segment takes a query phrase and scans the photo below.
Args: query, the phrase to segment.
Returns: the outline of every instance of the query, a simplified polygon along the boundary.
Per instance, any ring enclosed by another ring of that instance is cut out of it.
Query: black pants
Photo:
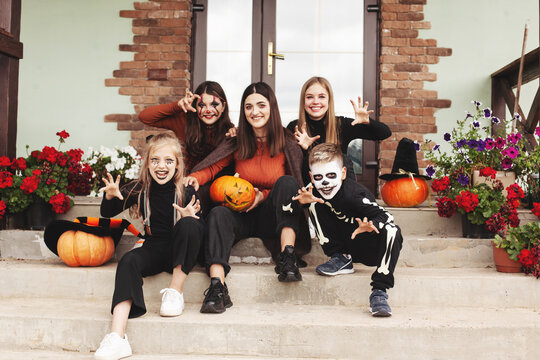
[[[146,313],[143,292],[143,277],[155,275],[165,271],[171,273],[176,266],[182,265],[182,270],[185,274],[189,273],[197,262],[197,258],[204,235],[204,226],[202,221],[191,217],[187,217],[180,220],[174,225],[172,239],[164,239],[152,238],[145,241],[142,247],[134,249],[124,255],[117,266],[114,292],[112,302],[111,312],[118,303],[132,298],[133,303],[130,311],[129,318],[139,317]]]
[[[377,267],[372,276],[371,286],[375,289],[385,290],[394,287],[394,278],[393,274],[397,263],[402,246],[403,240],[400,228],[396,225],[386,225],[383,229],[379,229],[380,233],[371,232],[358,234],[354,239],[350,238],[351,232],[349,228],[337,223],[333,232],[329,231],[324,232],[335,235],[328,237],[330,241],[322,245],[323,250],[327,256],[331,256],[337,253],[350,254],[354,263],[361,263],[368,266],[375,266]],[[345,231],[340,231],[340,229],[345,229]]]
[[[272,254],[275,260],[281,249],[281,230],[285,227],[291,227],[298,236],[299,218],[304,215],[303,210],[298,207],[298,202],[290,200],[298,193],[299,185],[294,178],[286,175],[279,178],[268,195],[265,201],[249,212],[236,212],[225,207],[221,206],[214,207],[210,212],[207,219],[208,227],[205,238],[205,260],[208,272],[210,266],[214,264],[220,264],[224,266],[226,275],[230,270],[229,259],[232,247],[240,240],[252,236],[262,238],[265,246]],[[287,205],[291,205],[288,211]]]

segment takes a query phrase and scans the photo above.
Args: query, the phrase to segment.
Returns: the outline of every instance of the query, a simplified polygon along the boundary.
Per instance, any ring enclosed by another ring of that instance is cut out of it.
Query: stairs
[[[370,277],[373,269],[356,263],[354,274],[323,278],[314,272],[314,266],[326,259],[317,243],[307,258],[309,267],[301,270],[304,281],[296,283],[279,283],[268,255],[258,239],[245,239],[234,248],[234,264],[227,282],[234,306],[222,314],[200,314],[199,309],[209,280],[200,267],[190,274],[183,289],[187,307],[178,318],[161,318],[158,314],[161,298],[158,291],[167,286],[170,275],[165,273],[145,279],[144,289],[148,313],[141,318],[129,320],[127,331],[134,354],[130,359],[236,359],[457,359],[540,359],[540,281],[523,274],[502,274],[493,269],[490,240],[460,238],[460,219],[440,219],[432,208],[423,207],[413,209],[390,209],[403,231],[404,245],[395,273],[396,285],[389,293],[393,316],[389,318],[371,318],[368,304]],[[41,231],[0,231],[0,334],[0,359],[90,359],[110,325],[110,302],[114,284],[116,262],[93,268],[68,268],[43,246]],[[122,242],[126,249],[133,239],[126,235]],[[519,215],[526,221],[535,220],[524,211]]]

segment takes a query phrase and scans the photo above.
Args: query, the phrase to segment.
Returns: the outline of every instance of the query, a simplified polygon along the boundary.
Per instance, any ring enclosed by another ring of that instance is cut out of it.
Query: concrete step
[[[415,235],[405,235],[404,242],[398,266],[443,268],[466,267],[482,267],[493,266],[491,239],[473,239],[454,237]],[[0,232],[0,258],[7,259],[27,259],[31,260],[52,259],[59,259],[44,245],[43,231],[4,230]],[[232,264],[243,263],[268,264],[272,262],[270,254],[259,238],[248,238],[241,241],[233,247],[230,260]],[[314,266],[324,262],[328,259],[316,239],[312,240],[312,251],[303,258],[307,263]],[[130,235],[124,235],[117,247],[114,260],[120,259],[123,254],[133,248],[137,238]]]
[[[188,304],[183,314],[176,318],[160,318],[154,309],[142,318],[129,320],[127,332],[135,354],[176,354],[244,356],[255,358],[262,356],[283,357],[356,359],[361,358],[396,359],[536,359],[540,357],[540,315],[529,309],[474,308],[394,307],[392,318],[371,318],[367,306],[358,307],[270,304],[236,305],[219,315],[200,314],[198,305]],[[35,349],[54,351],[66,350],[87,353],[95,350],[110,325],[109,302],[60,299],[0,299],[0,320],[3,325],[0,348],[17,351]]]
[[[401,268],[395,271],[396,286],[388,292],[393,306],[418,306],[492,308],[528,308],[540,311],[540,286],[534,277],[521,274],[501,274],[490,268],[437,269]],[[371,275],[375,268],[355,264],[355,274],[327,277],[316,274],[313,267],[302,269],[303,281],[295,283],[279,283],[271,265],[239,265],[234,266],[226,280],[234,304],[251,304],[255,303],[278,304],[365,306],[369,298]],[[72,299],[110,301],[113,292],[116,264],[112,263],[100,267],[88,268],[71,268],[59,262],[27,261],[0,261],[0,298],[57,299]],[[184,288],[184,301],[200,306],[204,290],[209,286],[209,278],[198,266],[187,278]],[[168,286],[171,275],[164,273],[144,279],[145,298],[149,306],[159,307],[161,299],[159,291]]]
[[[0,348],[0,360],[89,360],[94,359],[93,352],[57,351],[35,350],[29,350],[13,351]],[[189,360],[253,360],[253,356],[239,356],[217,355],[190,355],[182,354],[180,359]],[[130,360],[178,360],[180,355],[162,354],[135,354],[128,358]],[[257,356],[257,359],[264,360],[319,360],[323,358],[294,358]]]

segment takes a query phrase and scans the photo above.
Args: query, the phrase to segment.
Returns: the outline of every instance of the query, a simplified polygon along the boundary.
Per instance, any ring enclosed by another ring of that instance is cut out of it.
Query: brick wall
[[[140,151],[144,147],[145,137],[156,132],[155,128],[144,126],[137,118],[137,114],[147,106],[175,101],[184,95],[190,81],[191,5],[191,0],[157,0],[148,1],[134,2],[134,9],[120,11],[120,17],[132,18],[133,44],[120,44],[119,51],[134,52],[133,60],[120,63],[120,68],[113,71],[113,78],[105,79],[105,85],[111,87],[118,87],[119,94],[130,96],[131,102],[134,106],[134,114],[110,114],[105,116],[105,122],[118,122],[118,130],[132,131],[130,144]]]
[[[404,137],[420,142],[424,140],[424,135],[437,132],[435,113],[437,109],[450,107],[451,100],[438,99],[437,91],[424,89],[424,82],[429,81],[436,81],[438,75],[429,71],[429,65],[438,63],[440,56],[451,56],[452,49],[437,47],[437,40],[420,38],[418,30],[431,28],[430,22],[424,20],[423,8],[427,0],[381,0],[381,19],[380,90],[380,121],[385,123],[391,128],[393,133],[391,137],[381,142],[379,155],[380,163],[380,174],[390,173],[398,142]],[[422,152],[418,156],[420,169],[426,166]]]

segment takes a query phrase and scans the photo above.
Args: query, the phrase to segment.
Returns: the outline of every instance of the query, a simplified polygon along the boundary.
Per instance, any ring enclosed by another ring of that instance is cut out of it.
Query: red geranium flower
[[[63,193],[58,193],[60,194],[53,195],[49,201],[49,202],[52,206],[52,210],[56,213],[61,214],[66,213],[68,209],[69,211],[70,205],[70,198],[66,195]]]
[[[438,215],[442,217],[449,217],[453,216],[456,210],[457,205],[456,204],[453,200],[447,197],[442,197],[437,200]]]
[[[27,167],[27,165],[25,159],[22,157],[17,158],[19,159],[14,159],[12,163],[11,168],[14,170],[19,170],[24,171]]]
[[[0,159],[0,167],[10,167],[12,163],[8,156],[1,156]]]
[[[42,150],[38,157],[39,160],[42,160],[47,161],[54,164],[55,163],[59,153],[54,147],[45,146]]]
[[[506,188],[507,192],[507,199],[510,200],[514,200],[523,199],[524,197],[524,193],[522,189],[518,184],[514,183]]]
[[[490,177],[493,179],[497,178],[496,177],[497,171],[490,167],[485,167],[479,171],[480,175],[481,176],[486,177]]]
[[[461,191],[460,195],[456,196],[456,202],[458,206],[468,213],[472,211],[478,206],[479,200],[478,195],[471,192],[467,190],[462,190],[464,191]]]
[[[531,210],[533,214],[537,216],[539,219],[540,217],[540,203],[533,203],[533,209]]]
[[[2,219],[5,214],[6,210],[6,205],[4,201],[2,200],[0,200],[0,219]]]
[[[13,174],[7,171],[0,171],[0,189],[11,187],[13,183]]]
[[[39,180],[39,178],[32,176],[27,176],[22,182],[20,186],[21,190],[23,190],[24,193],[29,194],[30,194],[36,190],[38,186]]]
[[[521,264],[526,267],[530,267],[537,263],[538,262],[538,258],[534,256],[533,252],[532,252],[528,249],[522,249],[520,253],[518,255],[518,259]]]
[[[55,134],[61,138],[61,139],[65,139],[69,137],[70,136],[69,133],[68,133],[64,130],[60,131],[62,132],[58,132]]]
[[[433,191],[438,192],[446,190],[450,184],[450,180],[448,176],[444,176],[444,177],[440,179],[436,179],[432,181],[432,185],[431,186]]]

